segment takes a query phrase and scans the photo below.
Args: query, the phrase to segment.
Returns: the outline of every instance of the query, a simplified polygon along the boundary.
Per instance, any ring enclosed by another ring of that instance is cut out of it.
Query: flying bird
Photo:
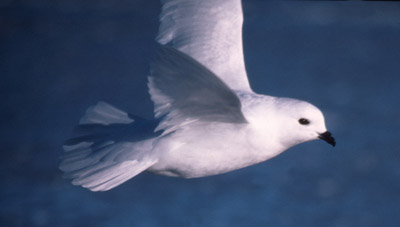
[[[294,145],[320,138],[335,147],[335,140],[327,130],[322,112],[312,104],[300,100],[257,94],[250,87],[245,68],[242,44],[242,32],[243,14],[240,0],[162,0],[162,8],[159,32],[156,40],[160,44],[151,68],[148,80],[149,93],[154,104],[154,119],[146,119],[125,112],[105,102],[100,102],[88,108],[75,130],[76,136],[66,141],[60,167],[66,177],[72,179],[72,184],[81,186],[94,191],[104,191],[112,189],[144,171],[175,177],[194,178],[219,174],[242,168],[271,159]]]

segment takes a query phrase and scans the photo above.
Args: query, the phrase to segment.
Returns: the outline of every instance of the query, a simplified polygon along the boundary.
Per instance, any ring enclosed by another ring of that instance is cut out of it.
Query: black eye
[[[302,118],[300,120],[299,118],[299,123],[303,125],[308,125],[310,122],[308,119]]]

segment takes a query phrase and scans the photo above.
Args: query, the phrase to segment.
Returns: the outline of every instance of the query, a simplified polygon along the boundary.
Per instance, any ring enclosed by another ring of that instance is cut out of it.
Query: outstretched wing
[[[162,0],[163,5],[160,20],[161,23],[157,40],[161,44],[167,44],[187,54],[206,67],[225,82],[232,90],[243,90],[247,91],[251,90],[248,81],[244,61],[242,43],[242,30],[243,18],[241,0]]]
[[[247,123],[241,111],[241,104],[239,99],[236,95],[225,83],[209,70],[197,62],[189,56],[171,47],[164,46],[160,46],[159,50],[151,68],[151,74],[149,77],[149,91],[152,99],[155,105],[155,115],[157,118],[164,117],[158,128],[170,131],[171,127],[177,127],[188,122],[197,121],[207,121],[233,123]]]

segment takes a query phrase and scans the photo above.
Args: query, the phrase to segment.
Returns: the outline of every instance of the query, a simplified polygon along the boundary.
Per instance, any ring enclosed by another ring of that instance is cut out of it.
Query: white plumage
[[[233,90],[241,90],[250,91],[250,88],[246,73],[243,54],[242,33],[243,16],[241,2],[240,0],[162,0],[163,7],[160,17],[161,23],[157,40],[161,44],[171,46],[190,56],[210,70],[220,78]]]
[[[323,115],[319,109],[305,101],[256,94],[250,89],[244,65],[242,45],[242,26],[243,18],[240,0],[165,0],[160,18],[161,24],[157,40],[161,45],[152,64],[149,80],[149,92],[155,108],[155,119],[148,120],[129,114],[103,102],[89,108],[77,128],[75,137],[67,141],[64,147],[65,152],[60,168],[74,185],[80,185],[94,191],[110,190],[145,170],[164,175],[191,178],[218,174],[241,168],[270,159],[294,145],[319,138],[335,146],[335,141],[326,130]]]

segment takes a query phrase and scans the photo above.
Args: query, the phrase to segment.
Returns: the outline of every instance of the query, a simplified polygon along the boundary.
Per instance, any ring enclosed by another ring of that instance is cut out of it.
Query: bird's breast
[[[153,166],[149,171],[164,175],[191,178],[207,176],[219,174],[231,171],[262,162],[280,153],[274,148],[268,145],[268,138],[264,139],[262,144],[255,143],[252,137],[252,132],[246,127],[240,127],[223,125],[219,128],[212,127],[214,130],[207,129],[207,127],[198,129],[184,130],[175,133],[158,141],[154,148],[154,152],[158,157],[158,163]]]

